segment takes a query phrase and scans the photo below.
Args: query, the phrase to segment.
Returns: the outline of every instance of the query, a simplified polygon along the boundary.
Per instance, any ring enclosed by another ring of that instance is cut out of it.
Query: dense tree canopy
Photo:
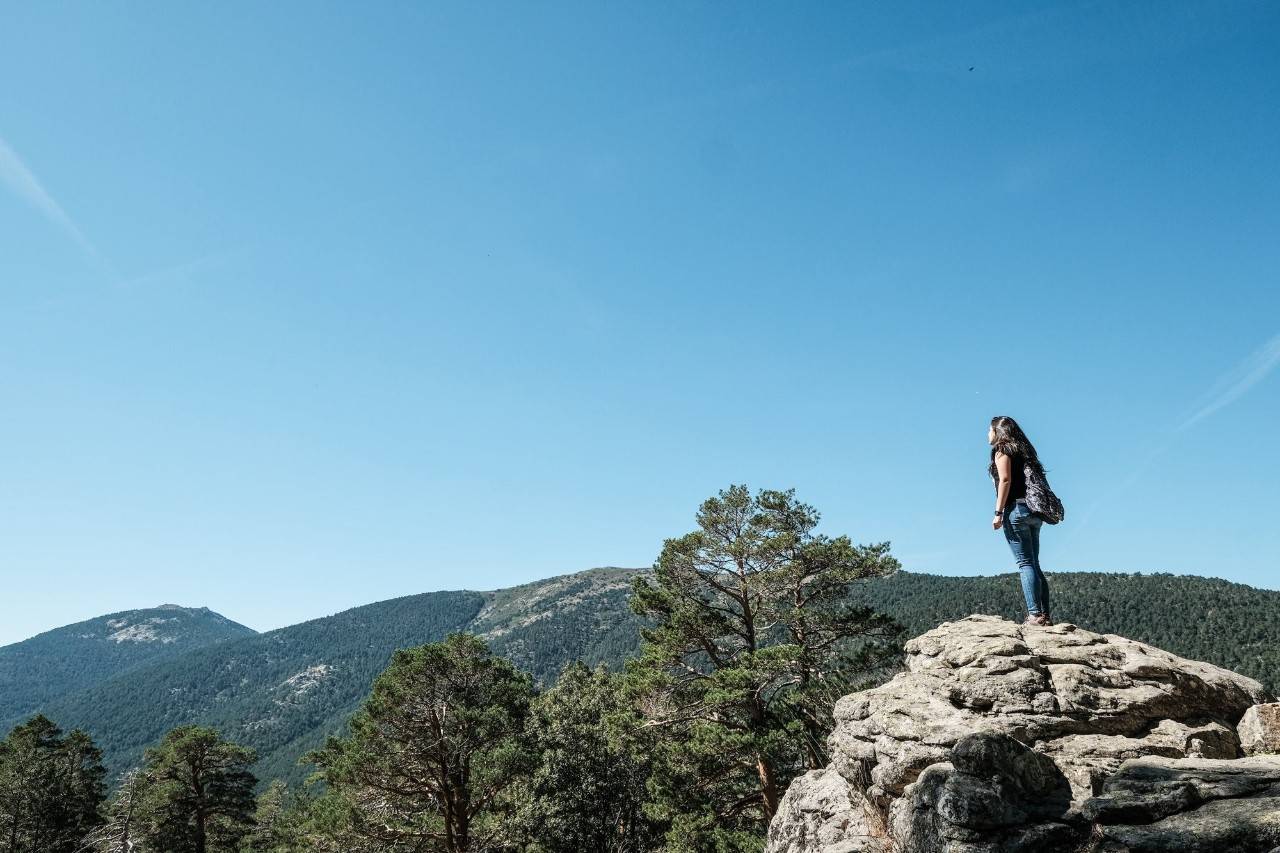
[[[527,730],[528,745],[537,759],[531,773],[518,790],[519,832],[527,853],[576,853],[587,850],[603,853],[641,853],[654,848],[659,839],[659,826],[646,814],[647,784],[651,771],[654,736],[643,728],[644,719],[627,699],[619,676],[599,667],[593,671],[580,662],[567,666],[555,686],[536,699]]]
[[[105,796],[100,752],[86,734],[76,730],[66,735],[47,717],[39,715],[14,728],[0,744],[0,853],[74,853],[84,836],[102,821],[97,811]]]

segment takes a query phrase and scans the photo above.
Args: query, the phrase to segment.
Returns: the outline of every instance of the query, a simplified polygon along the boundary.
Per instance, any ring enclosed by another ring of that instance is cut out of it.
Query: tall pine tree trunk
[[[779,799],[776,774],[771,762],[763,756],[757,755],[757,770],[761,788],[762,801],[767,822],[772,820],[777,811]]]
[[[206,833],[207,819],[204,808],[204,791],[199,768],[191,764],[192,780],[196,804],[195,813],[195,853],[206,853]]]
[[[460,781],[452,795],[454,802],[454,829],[455,849],[456,853],[466,853],[470,849],[469,828],[469,799],[467,795],[466,783]]]

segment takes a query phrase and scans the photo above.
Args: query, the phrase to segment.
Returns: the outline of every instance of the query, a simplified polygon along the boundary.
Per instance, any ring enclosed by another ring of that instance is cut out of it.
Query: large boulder
[[[775,853],[806,853],[817,850],[833,853],[887,853],[886,835],[881,817],[860,794],[833,770],[822,769],[809,772],[792,782],[771,825],[769,837],[769,849]]]
[[[1192,661],[1120,636],[1097,634],[1069,625],[1036,628],[985,615],[944,624],[906,644],[906,670],[884,685],[844,697],[836,705],[830,768],[801,776],[789,789],[770,828],[768,853],[883,853],[1000,853],[1070,851],[1094,830],[1084,808],[1122,768],[1143,760],[1230,762],[1242,754],[1236,726],[1251,707],[1271,699],[1258,682],[1213,665]],[[1096,850],[1127,851],[1118,834]],[[1177,815],[1204,799],[1184,802]],[[1235,801],[1258,800],[1256,791]]]
[[[845,697],[837,703],[831,746],[838,772],[885,807],[930,764],[948,761],[952,746],[965,735],[980,730],[1003,733],[1054,758],[1070,782],[1078,802],[1100,791],[1100,779],[1115,771],[1124,760],[1145,755],[1233,758],[1239,753],[1234,726],[1248,708],[1269,698],[1259,682],[1210,664],[1195,662],[1120,636],[1096,634],[1069,624],[1047,627],[1026,626],[989,616],[973,616],[941,626],[906,643],[906,671],[882,686]]]
[[[1071,823],[1071,785],[1052,760],[1006,735],[984,731],[963,737],[952,749],[950,762],[930,765],[891,807],[892,836],[898,851],[908,853],[1039,853],[1076,847],[1082,835]]]

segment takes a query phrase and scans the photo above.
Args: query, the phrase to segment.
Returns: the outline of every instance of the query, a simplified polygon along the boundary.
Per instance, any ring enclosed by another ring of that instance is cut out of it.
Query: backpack
[[[1057,524],[1065,518],[1065,509],[1061,501],[1051,489],[1045,476],[1030,464],[1025,464],[1024,469],[1026,492],[1025,500],[1028,508],[1049,524]]]

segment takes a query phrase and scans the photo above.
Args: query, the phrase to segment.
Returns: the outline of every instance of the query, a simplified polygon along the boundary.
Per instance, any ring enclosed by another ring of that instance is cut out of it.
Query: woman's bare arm
[[[997,451],[995,455],[995,461],[998,477],[996,506],[995,510],[996,516],[993,522],[993,529],[999,529],[1003,521],[1003,517],[999,513],[1006,504],[1011,486],[1011,460],[1007,454]]]

